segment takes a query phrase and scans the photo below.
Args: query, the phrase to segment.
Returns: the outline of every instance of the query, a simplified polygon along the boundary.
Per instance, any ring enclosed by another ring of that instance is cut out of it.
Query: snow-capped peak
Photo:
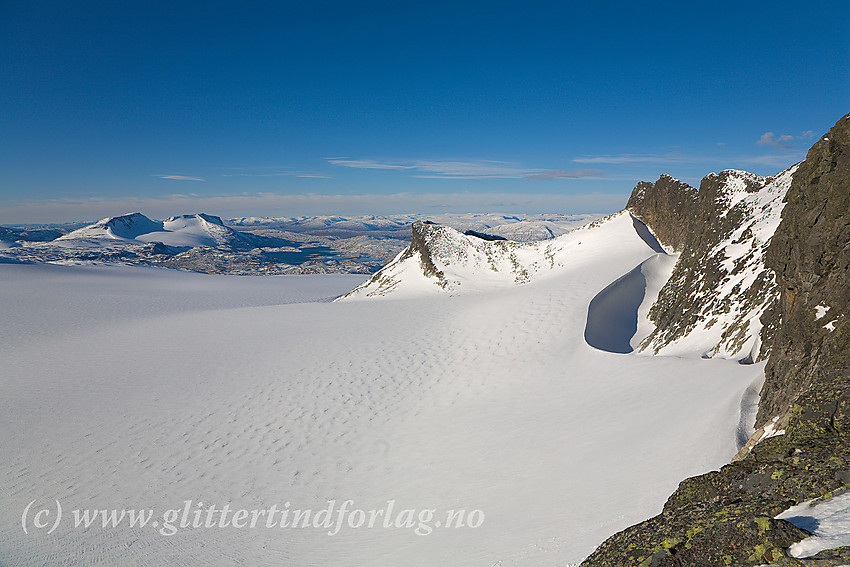
[[[501,288],[525,284],[568,268],[578,269],[610,251],[619,248],[632,249],[648,257],[661,248],[652,248],[637,231],[633,217],[626,210],[552,239],[531,243],[487,239],[471,234],[464,234],[450,227],[419,221],[413,223],[411,244],[391,262],[374,275],[365,283],[342,298],[366,298],[386,296],[400,297],[440,292],[452,294]]]
[[[163,225],[162,221],[154,221],[139,212],[134,212],[118,216],[105,218],[97,222],[62,236],[58,240],[88,239],[93,238],[98,239],[102,238],[131,240],[141,235],[155,231],[162,230]]]
[[[173,216],[164,220],[153,220],[137,212],[103,219],[95,223],[71,232],[58,239],[68,244],[93,245],[110,245],[125,242],[145,243],[150,242],[158,242],[177,248],[189,248],[201,246],[254,247],[254,239],[249,235],[244,235],[224,225],[220,217],[203,213]]]

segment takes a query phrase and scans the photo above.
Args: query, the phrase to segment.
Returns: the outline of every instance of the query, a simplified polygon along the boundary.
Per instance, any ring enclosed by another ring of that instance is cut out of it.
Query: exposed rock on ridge
[[[391,262],[374,275],[367,282],[348,293],[343,298],[362,296],[367,297],[383,296],[396,290],[404,281],[407,286],[413,280],[418,279],[447,292],[458,291],[464,283],[461,278],[446,273],[445,267],[464,268],[468,271],[510,274],[516,283],[525,283],[529,277],[528,268],[522,265],[516,255],[517,250],[526,247],[537,247],[504,240],[488,240],[464,234],[452,228],[425,221],[415,221],[412,226],[412,243]]]
[[[653,230],[657,239],[661,244],[675,252],[680,252],[688,242],[688,238],[692,231],[692,225],[698,206],[698,197],[696,189],[667,175],[661,175],[656,183],[641,182],[634,188],[626,207],[633,214]]]
[[[752,451],[719,470],[683,481],[665,505],[662,514],[610,537],[582,565],[586,567],[759,565],[804,566],[833,566],[850,564],[850,547],[828,550],[808,558],[790,558],[786,552],[789,545],[809,534],[774,516],[791,506],[815,498],[825,498],[850,486],[850,326],[848,322],[850,267],[850,114],[841,119],[811,150],[792,178],[780,224],[767,251],[767,265],[775,271],[781,297],[774,312],[766,312],[763,323],[779,322],[768,364],[757,422],[781,433],[753,444]]]
[[[788,193],[786,209],[766,258],[768,266],[775,272],[782,291],[779,318],[781,322],[774,343],[775,354],[768,362],[758,420],[764,422],[788,410],[795,399],[815,382],[850,363],[850,331],[847,327],[847,319],[850,283],[850,114],[844,118],[812,147],[794,178],[794,182]]]
[[[796,166],[771,177],[760,177],[743,171],[729,170],[705,176],[698,190],[664,175],[655,183],[640,183],[635,187],[627,208],[651,228],[662,243],[681,253],[672,275],[661,291],[648,316],[657,328],[640,344],[640,350],[648,350],[657,354],[680,354],[686,352],[697,352],[707,357],[717,356],[751,362],[766,358],[767,351],[760,348],[764,343],[760,316],[773,308],[779,294],[772,272],[764,266],[763,255],[779,221],[785,193],[790,184]]]
[[[549,240],[529,243],[488,239],[462,233],[450,227],[419,221],[413,224],[411,245],[363,284],[339,299],[382,297],[391,294],[396,297],[406,294],[437,293],[456,294],[474,290],[478,291],[525,284],[568,265],[575,268],[592,260],[595,247],[605,247],[608,239],[619,240],[625,248],[645,252],[647,258],[660,250],[658,243],[644,226],[627,212],[623,211]],[[588,231],[599,231],[601,238],[587,238]]]

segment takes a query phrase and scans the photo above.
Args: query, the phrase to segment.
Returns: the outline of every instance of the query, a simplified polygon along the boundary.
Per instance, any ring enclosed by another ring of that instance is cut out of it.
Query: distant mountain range
[[[374,273],[409,243],[411,223],[424,219],[437,220],[471,233],[524,241],[543,240],[562,234],[595,218],[600,215],[528,215],[464,214],[373,216],[350,217],[328,216],[289,218],[245,217],[226,221],[217,216],[201,213],[176,216],[161,220],[153,220],[141,213],[137,212],[107,218],[69,231],[63,226],[23,227],[0,227],[0,262],[107,263],[157,266],[211,273],[256,274]]]

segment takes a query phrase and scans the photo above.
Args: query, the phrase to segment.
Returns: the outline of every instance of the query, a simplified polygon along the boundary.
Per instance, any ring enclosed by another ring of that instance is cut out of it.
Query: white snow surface
[[[799,558],[810,557],[824,550],[845,546],[850,546],[850,492],[845,492],[825,500],[808,501],[792,507],[778,515],[777,519],[784,519],[801,528],[813,533],[813,535],[792,545],[789,549],[789,553],[792,557]]]
[[[785,434],[785,429],[779,429],[775,426],[779,418],[779,416],[772,418],[772,420],[764,426],[764,432],[759,441],[762,441],[769,438]]]
[[[645,281],[644,296],[637,313],[637,330],[630,340],[631,347],[636,349],[644,339],[655,329],[655,325],[649,318],[649,311],[657,299],[661,289],[669,279],[672,273],[679,255],[675,253],[671,254],[657,254],[641,265],[641,271]]]
[[[554,255],[556,267],[522,285],[493,276],[473,294],[413,293],[393,301],[327,302],[364,280],[350,276],[241,278],[138,268],[0,264],[4,324],[0,329],[0,447],[0,565],[447,565],[553,566],[579,562],[610,534],[656,514],[681,479],[721,466],[735,454],[742,396],[764,366],[696,358],[614,354],[589,347],[583,337],[589,302],[604,288],[656,254],[635,232],[630,218],[620,217],[571,234]],[[423,537],[406,528],[343,529],[333,537],[316,528],[184,528],[168,538],[151,527],[73,528],[68,518],[53,532],[22,528],[22,513],[33,499],[38,509],[58,500],[69,517],[71,509],[153,509],[157,516],[188,501],[247,510],[284,506],[317,511],[350,498],[359,510],[382,509],[393,499],[397,508],[435,509],[437,520],[448,510],[481,510],[485,521],[477,528],[438,529]]]

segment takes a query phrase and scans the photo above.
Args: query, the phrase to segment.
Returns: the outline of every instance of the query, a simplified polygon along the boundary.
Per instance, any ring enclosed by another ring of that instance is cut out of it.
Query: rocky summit
[[[793,505],[815,499],[827,499],[850,486],[850,326],[848,322],[850,267],[850,115],[845,116],[811,148],[804,162],[770,179],[728,172],[704,178],[698,192],[666,176],[654,184],[642,183],[636,187],[628,207],[652,229],[662,243],[682,252],[669,286],[680,293],[674,300],[662,291],[651,315],[660,329],[644,347],[659,350],[676,339],[677,327],[689,325],[694,310],[704,314],[710,297],[723,287],[734,270],[765,270],[751,284],[757,292],[741,290],[750,323],[754,312],[759,312],[762,344],[754,356],[768,358],[754,435],[733,462],[716,471],[684,480],[668,499],[661,514],[612,536],[582,563],[582,567],[762,565],[833,566],[850,564],[850,547],[830,549],[805,558],[790,558],[787,547],[809,535],[807,531],[775,517]],[[769,219],[757,217],[779,207],[761,198],[753,200],[754,207],[741,206],[747,197],[729,199],[731,182],[748,195],[760,193],[772,183],[778,194],[783,177],[790,180],[782,200],[781,221],[766,241]],[[729,239],[750,249],[750,259],[724,275],[718,246]]]

